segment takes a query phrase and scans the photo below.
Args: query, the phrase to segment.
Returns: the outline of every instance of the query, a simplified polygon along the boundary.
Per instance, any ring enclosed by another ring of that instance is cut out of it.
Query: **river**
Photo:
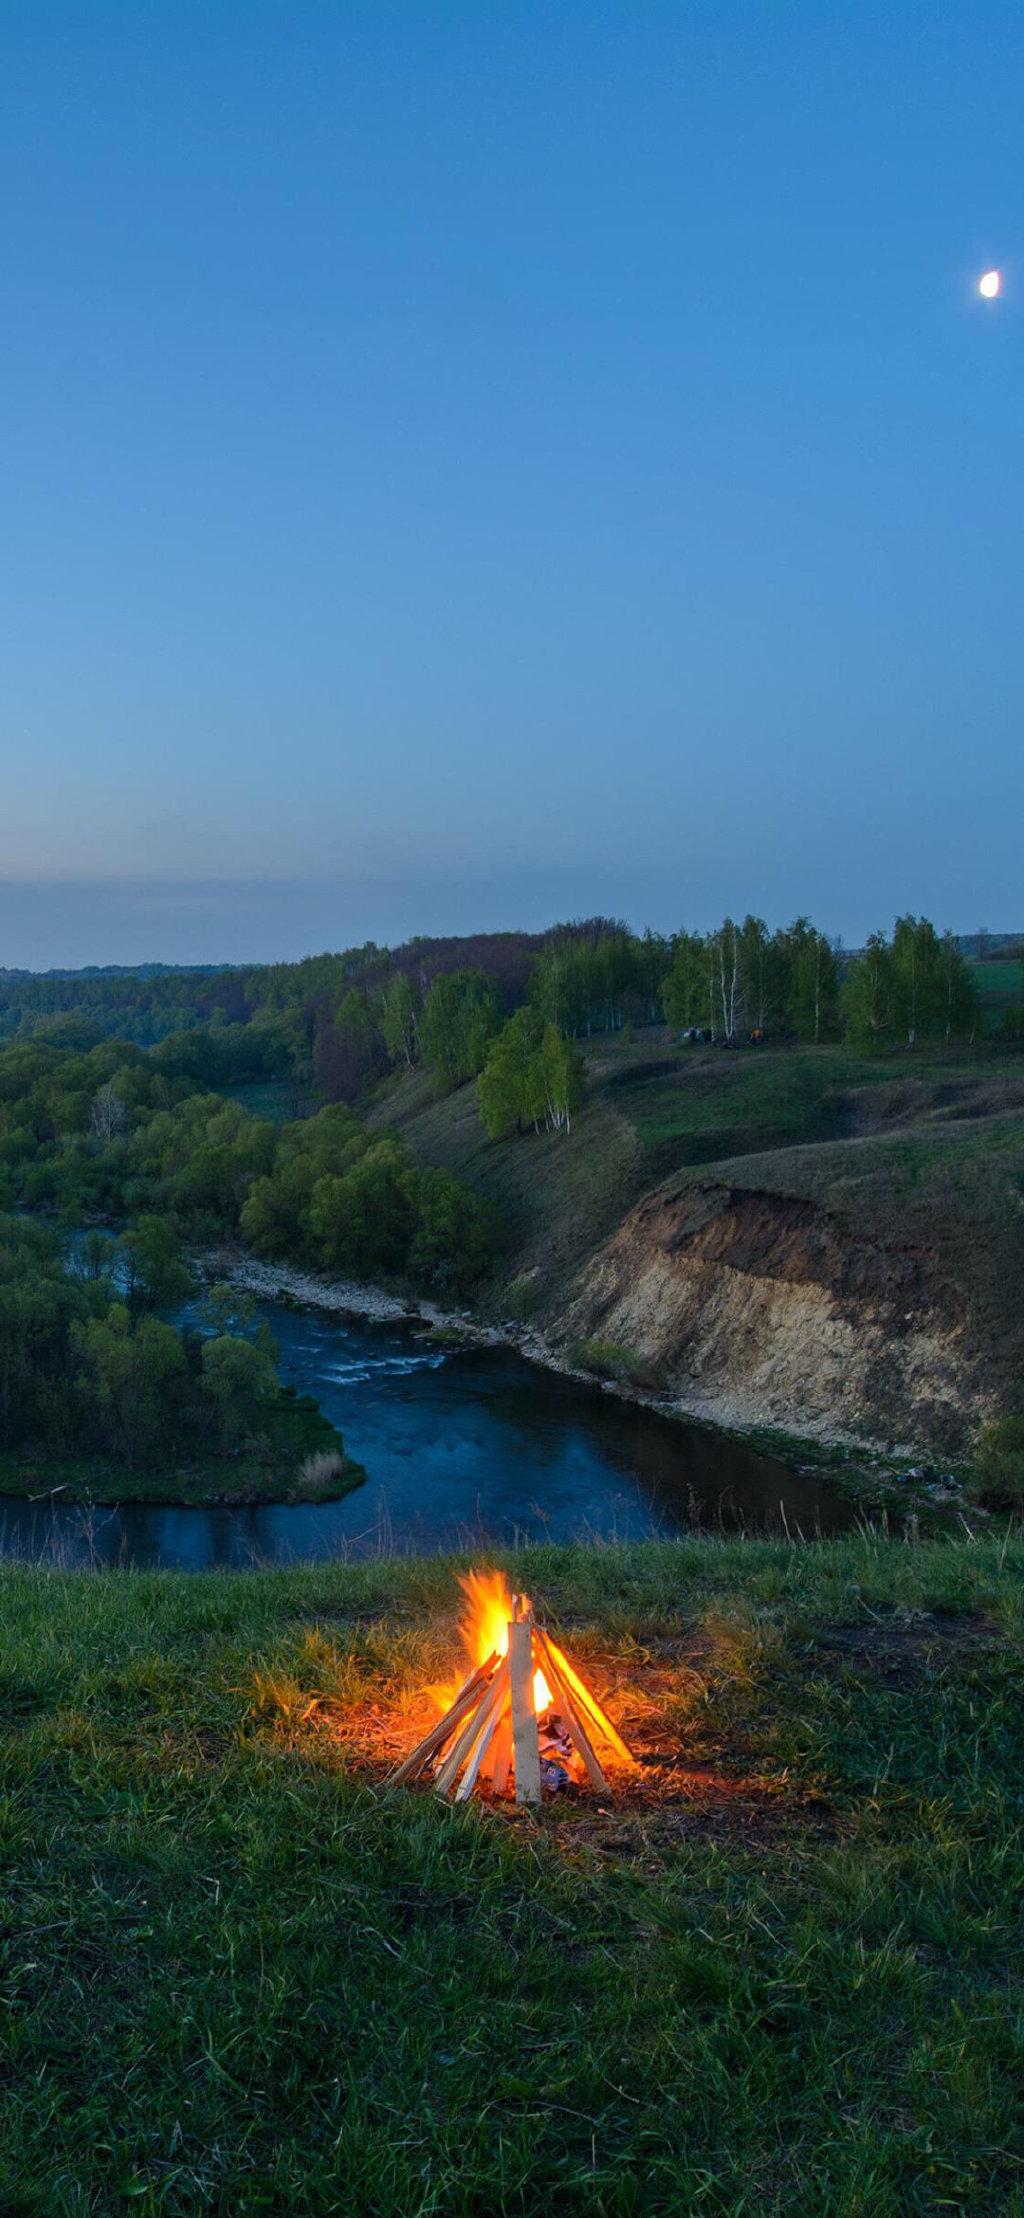
[[[198,1569],[512,1544],[529,1540],[624,1540],[697,1528],[775,1530],[831,1533],[849,1528],[854,1507],[815,1478],[804,1476],[708,1427],[673,1420],[535,1364],[507,1348],[475,1347],[441,1351],[411,1325],[350,1319],[261,1301],[279,1346],[282,1381],[315,1395],[368,1475],[366,1485],[333,1504],[200,1508],[131,1503],[92,1511],[0,1497],[0,1552],[67,1563]]]

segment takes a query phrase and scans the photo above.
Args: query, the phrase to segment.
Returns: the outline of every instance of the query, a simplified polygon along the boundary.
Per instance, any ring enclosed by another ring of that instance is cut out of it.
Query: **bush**
[[[996,1509],[1024,1509],[1024,1416],[1008,1416],[985,1427],[980,1436],[973,1469],[971,1491],[973,1498],[983,1506]]]
[[[529,1271],[519,1274],[508,1284],[503,1297],[503,1306],[509,1318],[520,1324],[529,1324],[536,1316],[540,1299],[540,1273],[535,1267]]]
[[[574,1342],[569,1351],[570,1360],[573,1366],[614,1382],[638,1387],[651,1384],[648,1367],[633,1351],[619,1344],[597,1338],[591,1338]]]
[[[445,1171],[437,1168],[410,1167],[402,1183],[413,1214],[413,1229],[405,1266],[414,1279],[443,1291],[460,1293],[479,1280],[493,1263],[501,1246],[501,1221],[495,1206]]]

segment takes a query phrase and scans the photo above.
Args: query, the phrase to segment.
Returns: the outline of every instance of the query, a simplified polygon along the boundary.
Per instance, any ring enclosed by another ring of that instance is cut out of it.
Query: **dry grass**
[[[317,1451],[307,1456],[298,1468],[291,1491],[292,1499],[310,1502],[322,1502],[336,1495],[348,1468],[345,1458],[340,1453],[329,1451]]]

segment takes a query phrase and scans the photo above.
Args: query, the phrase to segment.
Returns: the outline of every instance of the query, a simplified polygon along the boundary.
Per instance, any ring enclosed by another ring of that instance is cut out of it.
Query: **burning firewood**
[[[608,1783],[597,1749],[620,1766],[633,1766],[633,1757],[598,1702],[563,1653],[537,1623],[527,1596],[511,1595],[500,1573],[487,1580],[473,1573],[464,1584],[473,1608],[463,1631],[471,1652],[483,1655],[429,1733],[389,1776],[389,1783],[398,1785],[419,1777],[433,1761],[435,1790],[458,1801],[468,1800],[478,1782],[490,1784],[495,1795],[505,1795],[511,1774],[517,1803],[540,1805],[543,1787],[555,1792],[571,1782],[573,1760],[578,1758],[592,1786],[607,1793]]]

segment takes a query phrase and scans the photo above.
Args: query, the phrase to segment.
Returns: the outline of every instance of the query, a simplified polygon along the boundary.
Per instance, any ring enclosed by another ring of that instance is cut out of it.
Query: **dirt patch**
[[[571,1807],[553,1803],[544,1810],[545,1831],[554,1833],[568,1851],[579,1847],[603,1861],[622,1860],[651,1871],[659,1868],[687,1839],[710,1840],[757,1853],[795,1835],[831,1836],[837,1831],[834,1816],[826,1802],[790,1791],[779,1791],[764,1782],[739,1776],[706,1781],[697,1774],[686,1774],[675,1793],[648,1799],[626,1793],[607,1806],[595,1805],[593,1799],[580,1797]]]
[[[908,1623],[898,1621],[849,1626],[834,1624],[823,1626],[815,1635],[815,1646],[830,1656],[859,1666],[894,1684],[945,1666],[957,1657],[968,1657],[1000,1643],[1003,1638],[995,1621],[981,1613],[967,1616],[943,1617],[936,1614],[914,1619]]]
[[[726,1751],[720,1764],[696,1763],[677,1749],[666,1753],[640,1746],[636,1773],[610,1777],[608,1795],[572,1788],[545,1801],[541,1811],[519,1809],[510,1798],[477,1792],[473,1804],[491,1820],[542,1828],[572,1844],[635,1860],[691,1835],[743,1840],[753,1847],[784,1832],[833,1829],[832,1813],[822,1800],[801,1794],[787,1783],[729,1767]],[[372,1749],[365,1744],[357,1750],[346,1730],[343,1759],[347,1768],[382,1790],[389,1770],[407,1751],[413,1736],[403,1734],[384,1755],[384,1732]],[[432,1793],[430,1777],[394,1791],[415,1794]]]

